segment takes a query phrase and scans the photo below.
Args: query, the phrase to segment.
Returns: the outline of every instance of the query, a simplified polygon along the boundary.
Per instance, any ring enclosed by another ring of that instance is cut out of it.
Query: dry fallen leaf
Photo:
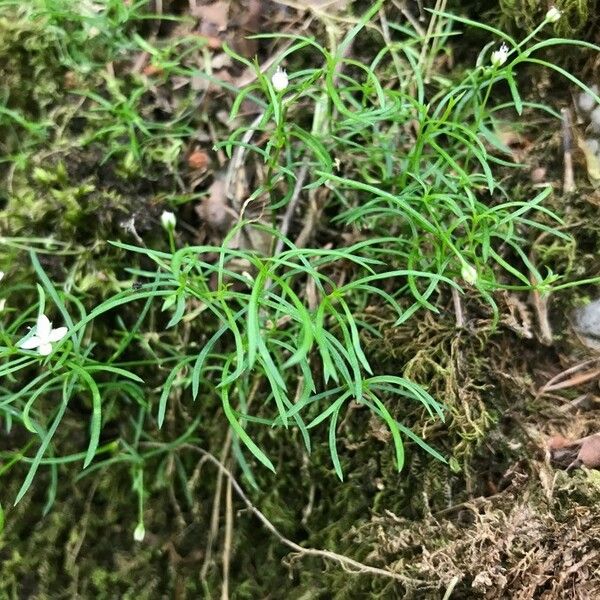
[[[231,208],[228,205],[225,190],[225,181],[221,178],[216,178],[208,191],[208,195],[196,209],[197,213],[210,229],[217,232],[224,233],[227,231],[233,219]]]
[[[262,0],[248,0],[238,24],[239,33],[233,41],[234,48],[238,53],[247,58],[252,58],[258,53],[258,40],[250,38],[251,36],[261,33],[261,17],[264,9]]]
[[[594,153],[592,148],[588,144],[581,136],[577,136],[577,143],[585,158],[588,175],[591,181],[594,186],[600,185],[600,158]]]
[[[577,456],[577,460],[583,465],[592,469],[600,468],[600,434],[596,434],[584,440]]]
[[[547,443],[547,447],[550,454],[550,460],[554,465],[567,470],[583,466],[592,469],[600,469],[600,433],[573,440],[569,440],[561,435],[552,436]]]
[[[226,0],[220,0],[208,5],[196,5],[191,8],[191,15],[201,20],[200,31],[203,34],[209,34],[215,31],[224,31],[227,27],[229,20],[229,14],[230,2]]]

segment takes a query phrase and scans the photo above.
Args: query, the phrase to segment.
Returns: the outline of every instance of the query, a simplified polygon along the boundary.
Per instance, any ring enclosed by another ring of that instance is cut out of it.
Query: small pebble
[[[573,311],[573,315],[575,323],[575,328],[581,333],[600,338],[600,299],[597,299],[584,306],[581,306]]]
[[[543,183],[546,179],[547,169],[544,167],[537,167],[532,170],[530,175],[532,183]]]
[[[600,106],[598,106],[591,112],[590,117],[590,121],[589,130],[595,133],[600,134]]]
[[[581,111],[586,112],[590,112],[595,107],[596,103],[592,95],[584,92],[579,95],[578,100],[578,105]],[[593,84],[590,88],[594,93],[598,94],[598,86]]]

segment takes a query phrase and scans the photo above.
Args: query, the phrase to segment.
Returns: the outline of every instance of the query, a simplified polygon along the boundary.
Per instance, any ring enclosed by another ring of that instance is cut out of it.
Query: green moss
[[[562,12],[562,17],[553,27],[557,35],[569,38],[582,31],[594,23],[597,18],[597,0],[557,0],[551,4]],[[523,30],[531,30],[542,21],[550,5],[546,0],[500,0],[501,24],[513,23]]]
[[[22,111],[24,115],[34,120],[40,118],[61,93],[61,77],[65,71],[61,64],[59,53],[60,31],[49,27],[44,20],[32,20],[24,10],[9,12],[7,16],[0,17],[0,73],[3,79],[3,88],[8,95],[2,99],[6,107],[13,110]]]

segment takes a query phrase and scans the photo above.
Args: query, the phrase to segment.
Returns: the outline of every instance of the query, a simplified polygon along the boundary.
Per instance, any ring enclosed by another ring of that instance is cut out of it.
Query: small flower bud
[[[551,23],[555,23],[560,20],[560,19],[562,15],[561,11],[559,10],[554,6],[553,6],[547,11],[545,19],[546,21]]]
[[[477,281],[477,272],[475,268],[471,265],[465,262],[462,267],[461,271],[461,275],[463,279],[467,284],[474,285]]]
[[[276,92],[282,92],[288,87],[289,83],[287,72],[278,67],[276,71],[272,76],[271,81]]]
[[[141,521],[137,526],[134,531],[133,537],[136,542],[141,542],[144,540],[145,536],[145,529],[144,525]]]
[[[503,65],[506,61],[508,56],[509,49],[507,45],[503,43],[500,48],[492,53],[491,58],[491,62],[494,67],[499,67]]]
[[[176,218],[173,212],[167,211],[163,211],[163,212],[160,218],[161,224],[164,229],[169,230],[174,229],[176,224]]]

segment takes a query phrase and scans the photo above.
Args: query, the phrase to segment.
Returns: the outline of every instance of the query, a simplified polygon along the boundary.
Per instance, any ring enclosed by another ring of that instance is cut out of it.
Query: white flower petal
[[[561,18],[562,14],[560,10],[559,10],[554,6],[552,6],[547,12],[546,16],[546,20],[551,23],[556,23]]]
[[[461,270],[461,275],[464,281],[470,285],[474,285],[477,281],[477,270],[471,265],[467,263],[464,263]]]
[[[168,230],[169,229],[175,228],[176,224],[176,218],[174,213],[166,210],[162,212],[160,220],[163,227]]]
[[[0,271],[0,282],[4,277],[5,273],[2,271]]]
[[[67,327],[58,327],[60,328],[52,329],[49,336],[48,339],[49,342],[57,342],[64,338],[68,331]]]
[[[49,355],[52,351],[52,345],[49,343],[44,343],[39,346],[38,350],[39,354],[45,356]]]
[[[275,91],[280,92],[284,90],[288,87],[289,83],[287,72],[279,67],[273,75],[271,79]]]
[[[47,340],[52,328],[49,319],[45,315],[41,314],[37,320],[36,335],[42,340]]]
[[[33,336],[29,338],[20,344],[20,348],[28,350],[37,348],[40,345],[41,341],[36,335],[33,335]]]
[[[134,535],[133,536],[135,541],[140,542],[144,541],[145,533],[145,528],[143,523],[139,523],[136,527],[134,531]]]
[[[509,50],[508,46],[504,42],[500,48],[492,53],[491,57],[491,61],[493,66],[498,67],[502,66],[506,61],[508,56]]]

